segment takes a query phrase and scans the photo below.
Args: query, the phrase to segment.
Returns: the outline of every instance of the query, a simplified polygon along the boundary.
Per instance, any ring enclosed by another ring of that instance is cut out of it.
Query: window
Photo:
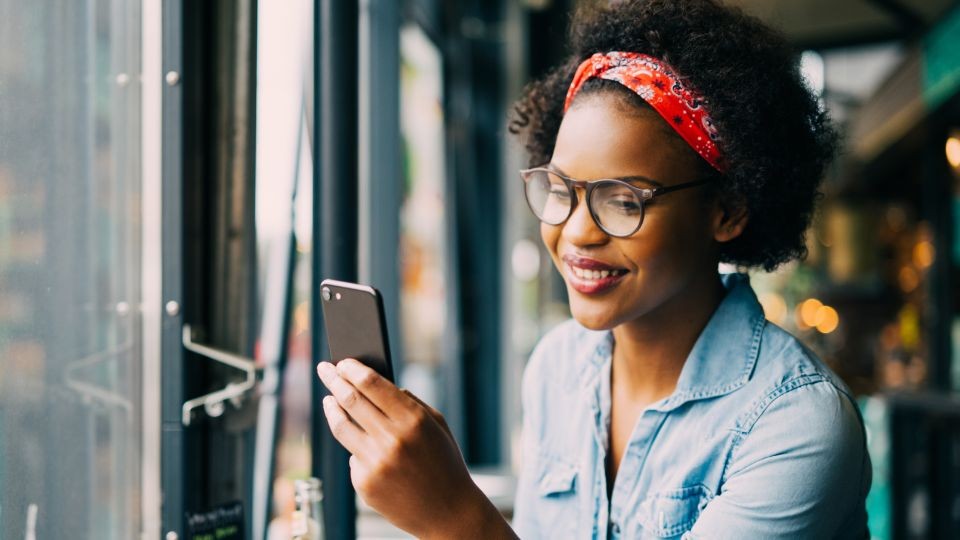
[[[140,16],[138,3],[103,0],[60,2],[49,0],[5,0],[0,3],[0,397],[0,538],[136,538],[140,533],[141,423],[140,259],[141,255],[140,106]]]

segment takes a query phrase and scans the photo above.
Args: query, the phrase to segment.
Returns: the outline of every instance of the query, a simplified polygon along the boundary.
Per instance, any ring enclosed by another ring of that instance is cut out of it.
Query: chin
[[[574,316],[574,319],[583,327],[589,330],[596,331],[612,330],[617,325],[609,323],[609,321],[605,321],[592,318],[585,318]]]
[[[608,302],[592,302],[581,299],[574,299],[573,295],[580,294],[574,291],[568,291],[568,294],[571,299],[570,304],[570,310],[573,317],[580,325],[590,330],[600,331],[612,329],[620,323],[619,319],[616,312],[616,306],[610,306]]]

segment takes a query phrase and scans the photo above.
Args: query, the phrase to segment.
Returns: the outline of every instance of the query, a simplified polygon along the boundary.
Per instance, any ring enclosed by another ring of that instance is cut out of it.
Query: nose
[[[609,237],[596,223],[590,213],[586,199],[586,195],[584,189],[576,188],[577,202],[571,214],[563,224],[562,236],[569,244],[577,246],[584,246],[602,244],[609,240]]]

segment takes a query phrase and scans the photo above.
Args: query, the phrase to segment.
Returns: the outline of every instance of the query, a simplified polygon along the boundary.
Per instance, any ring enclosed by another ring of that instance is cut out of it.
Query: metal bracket
[[[245,372],[246,378],[240,382],[230,382],[222,389],[188,400],[182,404],[182,424],[188,427],[191,423],[191,414],[193,410],[202,406],[207,414],[212,417],[219,417],[225,412],[225,402],[229,400],[234,406],[240,407],[244,395],[255,387],[257,374],[254,360],[231,353],[193,342],[192,338],[191,325],[185,324],[182,331],[182,339],[183,347],[189,351],[217,362]]]

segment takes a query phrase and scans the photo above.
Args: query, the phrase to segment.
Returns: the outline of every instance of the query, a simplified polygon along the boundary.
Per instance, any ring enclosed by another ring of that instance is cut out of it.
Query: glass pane
[[[400,379],[401,384],[426,401],[444,409],[439,382],[443,359],[443,338],[448,330],[445,309],[447,298],[444,261],[448,261],[445,208],[445,162],[443,128],[442,61],[440,51],[418,25],[408,24],[401,29],[401,137],[403,142],[405,170],[404,196],[401,211],[401,328],[404,351],[404,367]]]
[[[120,1],[0,0],[0,538],[55,538],[128,539],[140,536],[140,338],[139,333],[140,271],[139,3]]]
[[[272,411],[270,424],[265,423],[263,414],[257,426],[258,431],[270,430],[272,449],[257,448],[256,467],[274,467],[270,485],[262,488],[272,496],[254,502],[265,506],[252,509],[255,516],[262,512],[266,522],[262,525],[254,519],[255,534],[273,540],[291,538],[295,508],[294,482],[311,475],[311,384],[315,375],[310,355],[311,332],[310,309],[313,162],[311,149],[313,62],[313,1],[299,0],[279,3],[268,0],[259,0],[257,7],[257,124],[256,184],[257,242],[260,255],[260,284],[261,328],[257,348],[258,360],[265,366],[264,377],[278,379],[278,412]],[[295,238],[293,283],[287,283],[292,233]],[[291,309],[289,336],[280,336],[285,309]],[[287,339],[287,354],[284,364],[280,354],[281,339]],[[286,287],[292,287],[289,306]],[[265,401],[262,396],[260,404],[262,414]],[[259,455],[268,450],[273,456]]]

